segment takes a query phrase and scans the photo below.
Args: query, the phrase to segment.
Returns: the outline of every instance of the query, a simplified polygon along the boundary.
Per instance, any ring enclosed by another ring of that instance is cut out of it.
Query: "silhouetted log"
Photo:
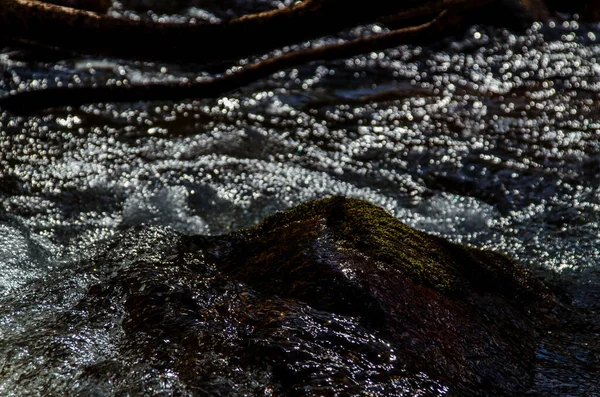
[[[76,9],[89,11],[99,13],[106,13],[112,5],[112,0],[37,0],[43,2]]]
[[[171,61],[201,62],[205,64],[227,61],[330,33],[362,23],[383,20],[394,26],[407,24],[446,10],[454,18],[448,18],[445,28],[459,25],[458,21],[475,22],[486,15],[493,21],[500,18],[502,24],[513,24],[528,18],[539,20],[549,19],[550,13],[543,0],[515,0],[507,3],[499,0],[442,0],[393,2],[373,0],[366,6],[362,1],[320,0],[306,0],[287,8],[243,16],[221,24],[182,25],[134,21],[103,16],[90,12],[51,5],[29,0],[6,0],[0,4],[0,33],[11,39],[21,40],[41,46],[54,46],[63,50],[95,53],[123,58],[164,59]],[[49,107],[101,102],[126,102],[142,100],[178,100],[190,98],[210,98],[222,95],[283,69],[318,60],[338,59],[409,42],[416,44],[431,42],[439,37],[440,29],[425,40],[433,22],[402,29],[380,37],[285,54],[203,82],[186,84],[153,84],[141,86],[54,88],[38,92],[14,93],[0,100],[0,107],[17,112],[25,113]],[[576,3],[584,9],[593,11],[599,7]],[[562,6],[563,2],[551,1],[553,7]],[[520,16],[511,20],[510,14]],[[188,42],[194,42],[191,50]],[[444,33],[453,33],[450,28]],[[341,19],[340,11],[345,10]],[[508,14],[501,13],[508,9]]]
[[[491,0],[430,0],[424,8],[421,1],[401,1],[372,0],[367,3],[357,0],[307,0],[286,8],[255,14],[247,15],[219,24],[195,24],[157,23],[108,17],[85,11],[27,0],[3,0],[0,4],[0,35],[70,51],[128,59],[162,60],[172,62],[185,62],[206,63],[240,58],[329,34],[333,34],[350,27],[373,21],[380,17],[416,8],[431,13],[440,12],[447,8],[483,3]]]
[[[417,44],[421,42],[429,42],[440,36],[448,23],[452,23],[455,17],[447,13],[443,13],[432,21],[416,27],[407,28],[368,38],[293,52],[271,58],[242,68],[236,71],[205,81],[183,84],[151,84],[123,86],[53,88],[12,94],[0,99],[0,107],[18,113],[28,113],[51,107],[68,106],[77,106],[89,103],[146,101],[159,100],[180,100],[192,98],[212,98],[221,96],[279,71],[309,62],[340,59],[372,51],[377,51],[407,43]]]

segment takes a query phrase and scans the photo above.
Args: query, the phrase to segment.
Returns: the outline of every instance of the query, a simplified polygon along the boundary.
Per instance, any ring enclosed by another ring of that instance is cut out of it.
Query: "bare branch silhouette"
[[[159,23],[111,17],[88,11],[31,0],[1,0],[0,5],[0,37],[42,48],[57,48],[63,51],[93,54],[118,58],[197,63],[206,68],[212,65],[231,65],[237,60],[314,38],[337,33],[345,29],[366,23],[381,21],[397,28],[382,35],[283,54],[225,73],[204,81],[178,84],[156,84],[91,87],[64,87],[25,92],[13,92],[0,99],[0,108],[23,113],[28,113],[51,107],[79,105],[98,102],[128,102],[144,100],[175,100],[218,97],[282,70],[310,62],[339,59],[373,51],[377,51],[407,43],[426,44],[436,40],[462,22],[464,14],[476,14],[487,7],[507,7],[505,0],[406,0],[402,1],[372,0],[368,2],[356,0],[304,0],[286,8],[246,15],[218,24],[195,24]],[[515,0],[508,5],[533,19],[542,20],[550,18],[552,11],[558,8],[596,10],[600,7],[572,2],[571,8],[563,0]]]
[[[271,58],[242,68],[228,74],[224,74],[209,80],[185,84],[152,84],[124,86],[54,88],[18,93],[0,99],[0,107],[16,112],[27,113],[51,107],[80,105],[99,102],[130,102],[144,100],[181,100],[191,98],[210,98],[217,97],[249,84],[279,71],[310,62],[340,59],[373,51],[378,51],[403,44],[417,42],[424,39],[430,40],[443,32],[444,25],[452,20],[448,12],[443,12],[432,21],[421,25],[393,31],[373,37],[361,39],[304,50],[296,51]]]

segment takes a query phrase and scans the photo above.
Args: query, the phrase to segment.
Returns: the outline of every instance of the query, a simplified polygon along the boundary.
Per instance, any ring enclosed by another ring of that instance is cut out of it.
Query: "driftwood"
[[[279,56],[273,57],[212,79],[189,84],[154,84],[123,86],[56,88],[25,92],[0,99],[0,106],[15,111],[24,111],[29,112],[46,108],[69,105],[74,106],[90,103],[111,102],[129,102],[143,100],[159,100],[163,99],[178,100],[189,98],[211,98],[220,96],[277,72],[298,65],[317,60],[323,61],[344,58],[371,51],[377,51],[394,46],[429,39],[443,31],[443,25],[451,19],[443,11],[439,16],[430,22],[418,26],[401,29],[370,38],[353,40],[342,44],[329,45],[307,50],[292,52]]]
[[[290,7],[256,14],[247,15],[219,24],[195,24],[161,23],[115,18],[91,12],[28,0],[3,0],[0,4],[0,34],[15,39],[70,51],[118,58],[152,60],[172,62],[191,62],[200,64],[235,59],[266,52],[284,46],[331,34],[393,14],[410,13],[412,17],[437,14],[445,9],[489,3],[491,0],[436,0],[427,2],[425,7],[417,0],[405,1],[371,0],[367,3],[355,0],[305,0]]]
[[[46,3],[69,7],[77,9],[82,10],[90,11],[98,13],[105,13],[109,10],[112,5],[112,0],[42,0]]]
[[[381,22],[397,29],[379,36],[283,54],[249,65],[230,73],[223,73],[210,80],[185,84],[155,84],[112,87],[80,87],[56,88],[27,92],[13,92],[0,100],[0,108],[21,112],[29,112],[51,107],[99,102],[127,102],[141,100],[174,100],[216,97],[282,70],[312,61],[338,59],[409,43],[428,43],[436,40],[450,29],[460,24],[463,16],[485,7],[504,6],[504,0],[406,0],[402,1],[374,0],[367,2],[355,0],[305,0],[286,8],[242,16],[219,24],[193,24],[159,23],[116,18],[89,11],[29,0],[1,0],[0,5],[0,36],[11,40],[65,51],[128,59],[194,63],[202,67],[236,61],[248,56],[257,55],[285,46],[328,35],[365,23]],[[548,19],[556,4],[550,8],[541,0],[513,1],[512,6],[533,19]],[[574,0],[573,8],[579,4]]]

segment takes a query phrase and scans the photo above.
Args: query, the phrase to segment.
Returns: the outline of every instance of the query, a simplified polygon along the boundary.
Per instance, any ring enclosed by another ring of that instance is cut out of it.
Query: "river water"
[[[564,288],[589,321],[589,327],[568,329],[540,338],[536,378],[530,395],[600,396],[600,384],[595,375],[600,367],[600,152],[600,27],[572,20],[545,25],[535,24],[523,33],[475,26],[460,37],[428,47],[407,46],[339,61],[307,65],[283,72],[217,100],[89,105],[73,109],[57,109],[26,117],[0,110],[0,395],[58,395],[91,389],[82,371],[88,365],[121,355],[117,315],[88,321],[78,313],[79,323],[59,327],[56,320],[79,311],[78,303],[98,278],[85,261],[103,250],[104,242],[132,226],[144,224],[166,226],[184,234],[219,235],[252,225],[267,215],[311,199],[335,195],[363,198],[383,207],[405,223],[461,243],[508,253],[539,275]],[[198,75],[193,67],[92,58],[46,59],[44,54],[28,54],[13,48],[0,53],[0,95],[12,89],[37,89],[49,86],[195,79]],[[145,387],[157,387],[166,395],[179,388],[177,373],[140,371]],[[346,33],[351,37],[380,32],[379,26],[365,26]],[[218,20],[218,16],[193,7],[187,17]],[[110,378],[95,388],[97,395],[115,394]]]

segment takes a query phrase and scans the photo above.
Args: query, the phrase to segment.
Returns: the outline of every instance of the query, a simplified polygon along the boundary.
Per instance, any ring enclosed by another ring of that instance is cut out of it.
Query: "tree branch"
[[[70,51],[91,53],[129,59],[146,59],[205,63],[228,62],[312,38],[334,33],[346,28],[369,22],[386,19],[393,23],[415,24],[441,12],[440,16],[422,25],[396,30],[380,36],[290,53],[268,59],[202,82],[183,84],[155,84],[124,86],[57,88],[26,92],[13,92],[0,100],[0,107],[17,112],[29,112],[50,107],[101,102],[129,102],[141,100],[175,100],[216,97],[288,68],[313,61],[339,59],[367,52],[377,51],[404,43],[428,43],[438,37],[443,27],[456,24],[460,20],[459,13],[469,11],[478,15],[484,7],[489,12],[504,3],[500,0],[406,0],[402,1],[370,0],[367,5],[364,0],[306,0],[286,8],[247,15],[219,24],[192,24],[156,23],[109,17],[86,11],[29,0],[0,0],[0,34],[12,39]],[[543,0],[515,0],[512,6],[535,18],[547,18],[550,14]]]
[[[110,17],[86,11],[29,0],[0,0],[0,36],[28,42],[47,47],[55,47],[63,50],[126,59],[136,59],[175,62],[188,62],[204,64],[237,59],[341,31],[388,15],[414,12],[431,16],[451,7],[489,3],[495,0],[429,0],[425,2],[417,0],[392,1],[383,0],[306,0],[287,8],[243,16],[220,24],[195,24],[157,23]]]
[[[456,22],[456,16],[444,11],[433,20],[422,25],[397,30],[369,38],[359,39],[339,44],[328,45],[316,48],[292,52],[275,57],[250,65],[228,74],[224,74],[210,80],[186,84],[155,84],[124,86],[57,88],[11,94],[0,99],[0,108],[20,113],[29,113],[50,107],[69,106],[77,106],[90,103],[107,102],[130,102],[142,100],[181,100],[191,98],[212,98],[217,97],[261,79],[281,70],[314,61],[325,61],[345,58],[368,52],[377,51],[407,43],[417,43],[424,40],[431,41],[440,35],[448,23]]]

